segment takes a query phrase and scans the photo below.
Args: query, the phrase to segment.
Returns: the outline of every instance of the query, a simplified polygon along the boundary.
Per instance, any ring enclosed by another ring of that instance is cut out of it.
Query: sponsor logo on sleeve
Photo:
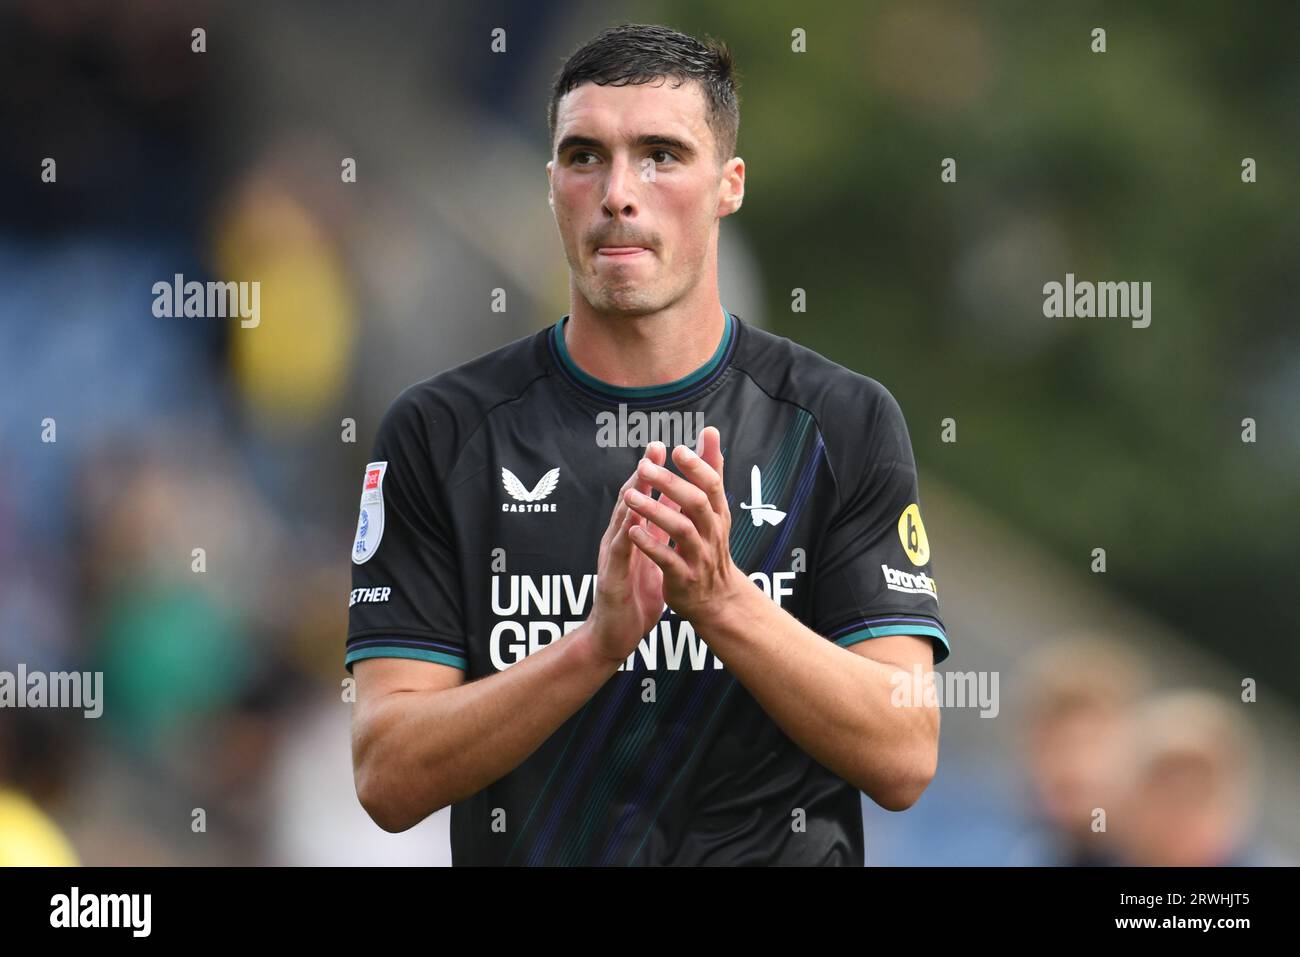
[[[352,551],[352,562],[362,564],[369,560],[379,546],[384,528],[384,506],[382,486],[387,466],[387,461],[368,463],[364,475],[357,528]]]
[[[898,523],[898,532],[903,549],[912,564],[919,567],[925,565],[930,559],[930,549],[925,529],[920,516],[919,507],[916,503],[911,503],[902,511]]]
[[[381,586],[375,587],[353,589],[350,593],[349,608],[359,603],[388,603],[391,592],[391,587]]]
[[[911,503],[901,513],[897,526],[900,541],[905,554],[913,566],[923,566],[930,561],[930,548],[917,503]],[[905,572],[882,563],[881,568],[887,589],[909,594],[927,595],[937,601],[937,586],[933,578],[920,571]]]
[[[937,586],[934,579],[920,572],[914,573],[904,572],[882,564],[881,569],[888,589],[911,594],[926,595],[937,600]]]

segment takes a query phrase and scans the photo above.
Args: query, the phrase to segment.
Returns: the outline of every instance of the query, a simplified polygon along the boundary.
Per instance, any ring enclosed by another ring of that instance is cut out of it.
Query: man
[[[550,105],[550,199],[571,273],[571,313],[546,329],[407,389],[385,414],[363,482],[345,662],[357,679],[353,748],[358,798],[381,828],[400,832],[450,804],[453,864],[864,864],[859,791],[898,811],[914,803],[936,769],[939,717],[932,698],[913,693],[914,678],[947,656],[907,430],[897,403],[880,384],[745,322],[722,308],[717,287],[718,222],[742,205],[745,163],[735,155],[738,109],[730,53],[662,27],[625,25],[597,36],[569,59],[556,78]]]

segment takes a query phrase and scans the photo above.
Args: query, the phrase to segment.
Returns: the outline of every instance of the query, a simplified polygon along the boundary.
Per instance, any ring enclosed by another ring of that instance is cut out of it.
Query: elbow
[[[880,806],[889,811],[899,812],[907,810],[914,805],[929,784],[931,777],[915,777],[898,781],[893,783],[879,795],[875,799]]]
[[[433,798],[430,806],[416,807],[409,798],[408,793],[402,784],[377,771],[372,767],[359,767],[354,774],[357,797],[362,807],[375,824],[388,833],[401,833],[420,823],[427,817],[451,803],[438,797]]]
[[[933,779],[937,771],[938,753],[938,739],[909,749],[887,780],[870,795],[874,801],[886,810],[900,812],[911,808],[919,799]]]
[[[400,833],[413,827],[419,819],[403,811],[394,797],[393,789],[386,784],[382,776],[371,766],[357,766],[354,775],[357,797],[362,807],[374,823],[387,833]]]
[[[374,823],[387,833],[401,833],[413,827],[434,811],[444,806],[445,802],[421,810],[416,807],[409,782],[392,772],[399,764],[385,757],[382,743],[364,734],[357,734],[354,738],[353,766],[355,791],[360,804]]]

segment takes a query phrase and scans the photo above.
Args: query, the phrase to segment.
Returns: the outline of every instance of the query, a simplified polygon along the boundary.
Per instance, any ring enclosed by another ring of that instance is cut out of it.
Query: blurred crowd
[[[1254,842],[1253,831],[1261,772],[1259,747],[1241,704],[1202,690],[1155,690],[1146,682],[1147,666],[1127,648],[1098,641],[1076,640],[1040,651],[1030,660],[1020,681],[1025,689],[1018,742],[1032,824],[1011,850],[1010,864],[1178,866],[1239,866],[1266,863]]]
[[[868,865],[1123,866],[1293,866],[1296,862],[1286,849],[1267,845],[1260,832],[1260,807],[1266,773],[1264,750],[1248,705],[1216,691],[1159,684],[1147,658],[1114,638],[1083,634],[1046,641],[1025,655],[1001,681],[1001,717],[1008,721],[988,738],[979,733],[985,720],[960,710],[944,712],[939,773],[918,805],[899,816],[866,806]]]
[[[356,322],[346,274],[324,215],[263,156],[224,171],[212,168],[214,72],[189,48],[190,25],[202,7],[28,4],[0,12],[0,110],[9,131],[0,147],[5,213],[0,238],[0,372],[7,386],[0,418],[0,661],[5,669],[102,671],[110,705],[99,720],[52,710],[7,709],[0,718],[0,861],[77,858],[87,863],[260,860],[267,845],[264,788],[279,737],[310,690],[336,684],[348,569],[336,559],[348,533],[343,491],[357,455],[333,426],[350,383],[351,326]],[[197,278],[250,273],[274,291],[283,320],[266,336],[240,338],[228,319],[157,319],[149,308],[152,284],[178,272]],[[38,175],[45,157],[54,159],[52,183]],[[220,837],[197,842],[199,822]]]

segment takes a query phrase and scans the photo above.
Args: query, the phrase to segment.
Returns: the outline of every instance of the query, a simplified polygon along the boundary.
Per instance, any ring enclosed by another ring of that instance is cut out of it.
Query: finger
[[[670,574],[683,576],[689,569],[683,557],[675,550],[656,540],[643,527],[637,526],[629,530],[628,537],[632,544],[658,565],[666,577]]]
[[[667,446],[663,442],[656,440],[648,444],[644,458],[650,461],[654,465],[663,466],[667,459],[668,453]],[[668,534],[662,529],[650,523],[643,522],[641,526],[648,529],[653,537],[660,541],[667,542],[669,538]],[[646,496],[652,496],[653,490],[648,482],[641,478],[638,471],[634,476],[639,480],[634,486],[637,491]],[[621,494],[626,495],[626,490]],[[626,500],[622,503],[626,506]]]
[[[656,540],[666,543],[670,542],[670,535],[664,528],[650,520],[646,516],[641,516],[647,520],[643,526],[648,529]],[[667,499],[662,496],[658,499],[654,499],[647,496],[647,501],[666,502],[672,501]]]
[[[671,509],[676,512],[681,513],[681,508],[680,504],[670,497],[661,493],[660,493],[657,501],[666,507]]]
[[[664,542],[669,537],[676,542],[679,550],[684,551],[690,558],[698,555],[702,546],[702,542],[694,525],[686,515],[634,490],[629,490],[625,497],[630,509],[643,516],[664,534]]]
[[[615,506],[605,533],[606,537],[615,534],[624,516],[626,506],[623,497],[628,489],[635,487],[644,494],[649,494],[650,489],[639,474],[635,469],[617,492]],[[654,464],[662,465],[666,458],[666,447],[663,442],[655,441],[647,446],[646,455]]]
[[[722,476],[708,460],[684,445],[677,445],[673,451],[673,458],[685,477],[694,485],[704,492],[712,509],[716,514],[721,515],[728,509]],[[721,461],[717,449],[716,429],[705,430],[705,436],[713,435],[711,455],[717,461]]]
[[[659,491],[658,497],[653,499],[655,501],[677,513],[681,513],[681,507],[676,501]],[[659,540],[670,543],[672,542],[671,536],[658,524],[650,522],[647,526],[655,537]]]
[[[608,546],[609,564],[611,569],[625,569],[632,553],[631,544],[627,537],[627,532],[634,518],[639,518],[620,500],[620,508],[616,510],[620,516],[618,527],[610,529]]]
[[[610,524],[605,534],[603,542],[612,544],[620,532],[625,530],[627,525],[630,511],[622,496],[626,492],[622,492],[611,514]],[[635,513],[630,513],[636,518]]]
[[[697,445],[696,452],[717,474],[722,483],[723,495],[723,503],[725,506],[725,482],[724,459],[721,449],[721,444],[720,430],[713,426],[709,426],[702,430]]]
[[[639,530],[637,534],[645,533],[655,538],[655,526],[624,503],[623,505],[624,517],[621,524],[614,537],[614,546],[611,550],[611,556],[615,563],[612,567],[619,569],[622,574],[627,574],[631,563],[637,553],[632,535],[633,530]]]
[[[656,440],[649,444],[642,462],[649,461],[654,467],[663,467],[666,462],[668,453],[666,444]],[[642,463],[638,462],[638,469],[634,474],[636,482],[634,487],[644,495],[651,495],[651,486],[640,469]]]
[[[641,471],[641,466],[648,462],[653,467],[662,466],[667,456],[666,446],[662,442],[654,441],[648,445],[644,456],[638,461],[637,466],[619,491],[620,502],[624,498],[626,491],[630,488],[634,488],[643,494],[650,495],[651,488]]]
[[[626,507],[623,497],[627,490],[634,487],[639,475],[634,471],[618,490],[605,534],[606,539],[615,534],[625,514]]]
[[[707,537],[716,517],[707,494],[693,483],[682,477],[677,476],[667,469],[644,461],[639,465],[640,475],[663,494],[667,495],[678,503],[682,512],[690,518],[701,536]]]

